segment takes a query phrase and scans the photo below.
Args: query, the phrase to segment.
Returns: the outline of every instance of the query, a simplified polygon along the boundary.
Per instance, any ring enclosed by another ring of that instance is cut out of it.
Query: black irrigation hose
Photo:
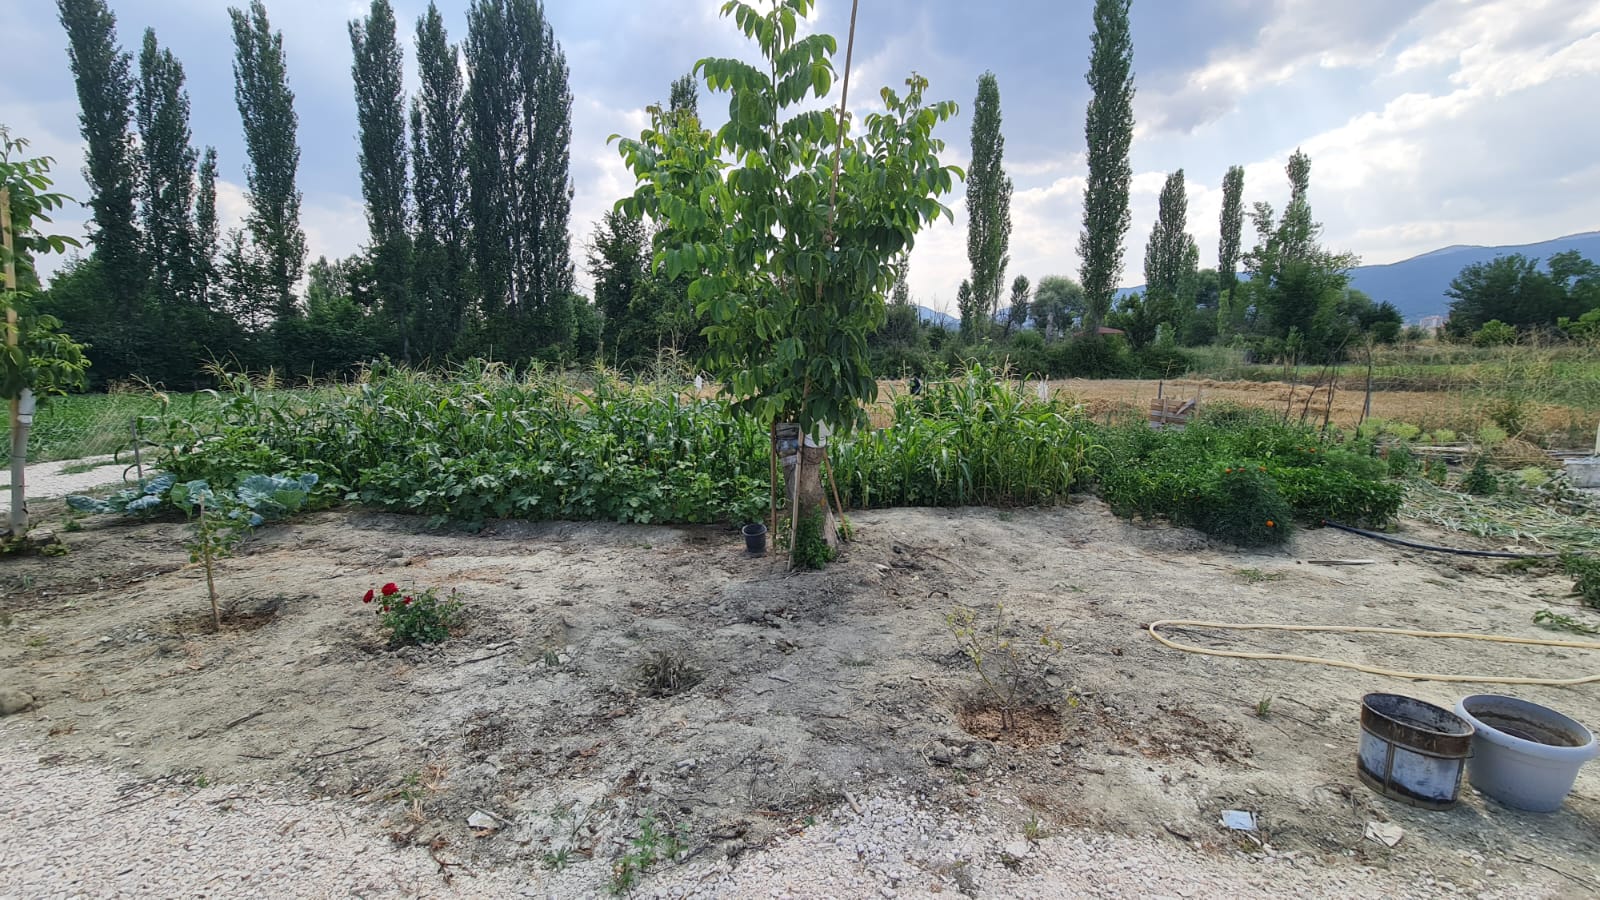
[[[1560,553],[1527,553],[1475,550],[1445,547],[1425,544],[1366,530],[1324,519],[1322,525],[1399,546],[1417,550],[1446,553],[1472,557],[1506,559],[1552,559],[1561,557]]]

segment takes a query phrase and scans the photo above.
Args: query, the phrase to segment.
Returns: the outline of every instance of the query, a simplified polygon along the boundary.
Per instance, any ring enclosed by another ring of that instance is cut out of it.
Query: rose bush
[[[369,589],[363,597],[363,603],[380,605],[375,613],[389,634],[388,642],[391,647],[435,643],[446,640],[450,634],[450,629],[461,622],[462,606],[454,592],[442,601],[431,588],[418,592],[403,592],[396,583],[390,582],[377,589]]]

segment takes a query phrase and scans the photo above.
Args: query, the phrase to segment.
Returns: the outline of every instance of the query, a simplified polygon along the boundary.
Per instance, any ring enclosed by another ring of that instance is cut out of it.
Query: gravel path
[[[114,463],[112,456],[98,456],[81,459],[46,462],[26,466],[26,483],[27,497],[38,499],[57,498],[98,488],[121,483],[124,467]],[[10,510],[9,488],[11,481],[9,465],[0,468],[0,514]],[[90,464],[99,464],[87,471],[64,473],[63,469],[79,467]]]
[[[688,866],[651,884],[658,896],[736,898],[802,897],[999,898],[1078,897],[1089,898],[1337,898],[1532,897],[1552,895],[1525,883],[1499,885],[1481,866],[1463,865],[1452,883],[1425,872],[1390,874],[1355,866],[1330,869],[1295,854],[1258,853],[1204,854],[1166,841],[1074,829],[1030,841],[986,816],[958,816],[928,809],[913,797],[901,795],[859,800],[860,814],[845,806],[802,836],[742,860],[735,871],[723,863]]]
[[[5,786],[0,805],[0,898],[113,897],[257,897],[290,898],[506,896],[518,893],[511,880],[491,874],[455,875],[447,885],[426,849],[398,849],[351,804],[332,801],[288,800],[266,789],[221,785],[202,788],[179,784],[122,779],[88,766],[45,767],[13,745],[14,733],[0,727],[0,783]]]
[[[0,728],[0,898],[109,897],[417,897],[596,896],[602,894],[609,864],[599,858],[555,875],[534,867],[476,872],[471,866],[453,867],[448,882],[427,849],[393,847],[365,810],[349,802],[287,799],[282,788],[133,781],[89,765],[42,765],[19,728]],[[1493,873],[1466,859],[1451,883],[1423,871],[1394,875],[1354,866],[1328,869],[1295,855],[1203,854],[1160,840],[1072,830],[1031,842],[990,818],[933,811],[911,796],[888,794],[840,807],[802,835],[741,858],[736,869],[724,860],[691,863],[648,878],[642,894],[657,897],[771,898],[776,897],[1125,897],[1334,898],[1533,897],[1554,895],[1532,884],[1498,884]],[[460,859],[451,847],[440,858]]]

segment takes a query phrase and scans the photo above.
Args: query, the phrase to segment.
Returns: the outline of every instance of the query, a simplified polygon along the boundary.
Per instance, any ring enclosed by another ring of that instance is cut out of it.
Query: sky
[[[1229,165],[1245,166],[1244,200],[1282,206],[1289,192],[1283,166],[1297,147],[1312,157],[1310,200],[1327,245],[1381,265],[1453,244],[1522,244],[1600,228],[1600,139],[1600,3],[1580,0],[1132,0],[1136,117],[1130,223],[1121,285],[1143,284],[1143,252],[1166,174],[1183,168],[1189,195],[1188,225],[1206,265],[1215,265],[1222,178]],[[1006,169],[1014,182],[1009,278],[1077,274],[1085,166],[1083,130],[1092,0],[860,0],[850,106],[859,115],[870,110],[881,85],[899,88],[913,69],[931,79],[928,99],[955,99],[962,113],[942,128],[943,161],[965,167],[970,152],[970,110],[980,74],[993,70],[1000,86]],[[546,0],[547,15],[568,57],[573,98],[573,255],[579,289],[591,287],[583,250],[601,213],[633,187],[608,135],[637,133],[647,122],[643,107],[666,99],[670,82],[706,56],[753,56],[717,0]],[[302,215],[312,258],[356,253],[368,237],[359,185],[348,23],[368,8],[351,0],[266,0],[271,23],[281,30],[300,124]],[[225,0],[110,0],[123,46],[135,51],[147,26],[186,66],[195,144],[219,149],[219,206],[226,225],[241,222],[246,208],[243,140],[233,94],[231,33]],[[10,76],[0,81],[0,122],[57,162],[58,188],[80,200],[87,198],[77,104],[62,32],[51,0],[11,0],[0,5],[0,33],[7,36]],[[946,200],[955,214],[918,236],[909,282],[916,303],[951,312],[958,283],[967,275],[965,211],[960,189]],[[820,0],[807,27],[839,38],[841,70],[851,9],[844,0]],[[414,88],[413,26],[425,2],[394,0]],[[464,39],[467,0],[439,0],[452,41]],[[711,128],[726,119],[726,98],[701,91],[700,112]],[[57,216],[58,232],[83,236],[87,211],[72,206]]]

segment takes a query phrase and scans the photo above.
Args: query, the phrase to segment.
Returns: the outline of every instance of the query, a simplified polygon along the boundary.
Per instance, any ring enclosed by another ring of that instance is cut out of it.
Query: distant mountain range
[[[1451,299],[1444,295],[1451,281],[1467,266],[1492,260],[1498,256],[1516,253],[1542,261],[1559,252],[1576,251],[1591,260],[1600,261],[1600,231],[1592,231],[1532,244],[1488,247],[1483,246],[1455,245],[1426,253],[1394,264],[1362,266],[1352,270],[1352,285],[1378,301],[1389,301],[1399,309],[1408,323],[1413,323],[1426,316],[1447,314]]]
[[[1352,285],[1378,301],[1390,301],[1400,310],[1407,323],[1417,323],[1422,317],[1447,314],[1451,299],[1445,295],[1451,281],[1467,266],[1492,260],[1498,256],[1516,253],[1543,261],[1557,253],[1574,250],[1591,260],[1600,262],[1600,231],[1590,231],[1532,244],[1497,246],[1455,245],[1432,251],[1392,264],[1361,266],[1351,270]],[[923,321],[949,328],[958,327],[959,319],[925,307],[918,307]],[[1118,290],[1118,298],[1143,290],[1143,285]]]

